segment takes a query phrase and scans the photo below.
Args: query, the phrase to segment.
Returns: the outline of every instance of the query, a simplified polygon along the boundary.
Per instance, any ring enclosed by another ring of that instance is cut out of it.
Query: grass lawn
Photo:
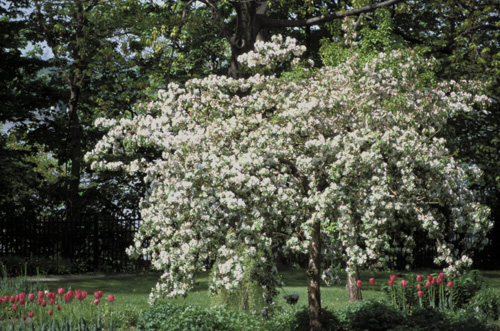
[[[149,294],[161,275],[157,273],[133,274],[87,274],[88,278],[78,279],[65,278],[59,281],[49,281],[42,284],[50,291],[56,291],[60,287],[73,290],[78,289],[88,291],[90,296],[93,292],[100,290],[106,295],[111,294],[115,295],[115,302],[116,308],[129,306],[134,306],[139,310],[147,309]],[[307,305],[306,271],[290,268],[279,272],[286,285],[280,290],[275,302],[279,305],[287,306],[283,298],[284,294],[298,293],[300,297],[297,305]],[[363,271],[360,276],[363,283],[363,299],[383,299],[381,287],[386,284],[391,272],[379,272]],[[344,308],[348,303],[348,293],[345,289],[346,275],[341,273],[342,284],[331,286],[321,286],[322,306],[337,309]],[[198,284],[194,290],[185,298],[168,299],[167,301],[187,305],[195,305],[207,307],[211,305],[210,295],[208,289],[208,273],[204,273],[197,278]],[[483,275],[488,286],[500,287],[500,271],[483,271]],[[414,271],[403,274],[403,278],[416,274],[421,274],[425,277],[428,273],[437,273],[428,269]],[[368,281],[371,277],[375,278],[375,284],[371,285]]]

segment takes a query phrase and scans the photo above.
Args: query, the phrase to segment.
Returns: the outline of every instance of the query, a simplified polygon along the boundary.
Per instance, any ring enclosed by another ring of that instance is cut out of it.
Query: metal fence
[[[93,214],[91,215],[82,215],[80,221],[76,223],[69,220],[64,215],[48,216],[35,216],[19,218],[7,218],[0,221],[0,255],[5,256],[60,258],[64,258],[89,270],[95,270],[103,267],[114,270],[120,270],[142,262],[130,260],[125,251],[133,242],[133,237],[140,225],[141,219],[136,214],[128,217],[119,217],[111,215]]]

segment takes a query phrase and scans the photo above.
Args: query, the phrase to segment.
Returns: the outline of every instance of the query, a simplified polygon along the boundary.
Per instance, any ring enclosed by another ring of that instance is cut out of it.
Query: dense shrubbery
[[[373,301],[364,301],[351,305],[344,310],[331,311],[322,309],[323,331],[374,331],[378,330],[385,331],[391,330],[398,331],[423,331],[438,330],[442,331],[491,330],[496,330],[492,323],[470,311],[462,310],[454,312],[430,308],[416,308],[407,314],[384,302]],[[262,330],[283,331],[309,331],[309,321],[308,308],[304,307],[294,310],[278,311],[269,319],[263,319],[257,315],[253,315],[243,312],[236,312],[219,308],[213,309],[189,306],[179,306],[167,303],[155,306],[141,316],[138,325],[138,330],[211,330],[234,331],[245,330],[258,331]],[[494,298],[488,294],[483,297]]]

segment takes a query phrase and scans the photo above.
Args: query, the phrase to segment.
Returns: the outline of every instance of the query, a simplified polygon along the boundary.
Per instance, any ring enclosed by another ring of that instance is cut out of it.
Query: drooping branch
[[[336,19],[341,18],[348,16],[353,16],[363,14],[361,13],[371,12],[379,8],[387,7],[399,3],[406,1],[404,0],[389,0],[377,4],[369,5],[356,9],[344,11],[340,11],[327,15],[320,17],[316,17],[307,19],[295,20],[287,20],[273,19],[263,15],[258,15],[261,23],[263,27],[271,28],[269,27],[301,27],[321,24],[323,23],[330,22]]]

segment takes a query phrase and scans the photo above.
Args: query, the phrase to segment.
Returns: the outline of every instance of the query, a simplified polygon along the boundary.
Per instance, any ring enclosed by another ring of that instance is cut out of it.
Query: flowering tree
[[[437,259],[448,263],[450,272],[471,264],[466,250],[482,244],[483,235],[490,227],[487,208],[474,203],[473,194],[467,187],[467,180],[476,174],[474,167],[463,167],[456,163],[436,134],[448,116],[457,111],[473,112],[473,104],[487,101],[486,97],[476,94],[478,87],[472,82],[430,84],[422,74],[431,63],[408,50],[380,54],[368,62],[361,62],[354,56],[338,67],[316,70],[304,69],[301,80],[257,74],[239,81],[222,75],[188,81],[183,88],[173,83],[142,114],[131,119],[113,120],[100,119],[97,124],[109,128],[109,132],[86,157],[96,169],[124,169],[130,172],[143,172],[151,189],[142,202],[143,223],[129,252],[133,255],[149,254],[154,268],[165,271],[150,297],[185,295],[194,285],[195,273],[205,269],[208,261],[215,261],[211,289],[236,289],[248,267],[252,277],[260,282],[272,298],[276,288],[274,260],[278,250],[309,252],[308,283],[311,330],[320,329],[320,274],[322,261],[343,252],[350,274],[357,266],[384,261],[386,252],[398,236],[404,237],[406,250],[411,249],[411,233],[417,230],[424,231],[437,242]],[[249,67],[262,70],[273,68],[272,62],[300,55],[304,50],[290,39],[275,37],[272,43],[256,43],[256,50],[239,59]],[[134,153],[141,148],[154,148],[162,151],[162,159],[147,161]],[[255,258],[253,266],[245,266],[243,260],[248,256]]]

